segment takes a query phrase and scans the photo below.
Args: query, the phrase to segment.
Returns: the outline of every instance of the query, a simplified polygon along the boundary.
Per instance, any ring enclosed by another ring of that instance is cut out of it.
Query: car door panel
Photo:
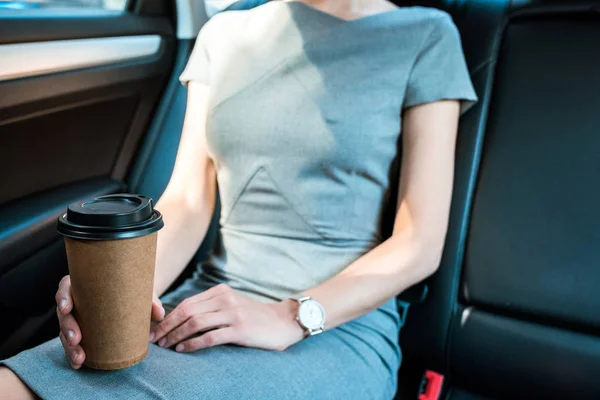
[[[0,81],[30,77],[126,61],[153,56],[159,51],[162,38],[158,35],[139,35],[133,36],[64,40],[27,43],[7,44],[0,46],[0,56],[3,60],[3,67],[0,73]]]

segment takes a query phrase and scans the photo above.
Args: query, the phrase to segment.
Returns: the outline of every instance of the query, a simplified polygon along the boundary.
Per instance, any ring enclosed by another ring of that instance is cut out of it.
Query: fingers
[[[74,346],[70,346],[67,340],[62,332],[60,332],[59,337],[63,346],[67,360],[68,360],[72,368],[76,370],[80,368],[85,360],[85,353],[80,345]]]
[[[56,311],[59,315],[59,319],[60,331],[64,336],[70,346],[75,346],[79,344],[81,340],[81,332],[79,326],[77,322],[72,314],[64,315],[60,315],[60,312]]]
[[[163,319],[165,315],[165,311],[160,300],[156,295],[155,293],[152,304],[151,319],[154,321],[160,321]]]
[[[201,301],[200,302],[196,296],[185,300],[181,303],[157,326],[151,331],[151,342],[155,343],[160,340],[169,333],[181,325],[193,316],[217,311],[218,309],[216,302],[212,300]]]
[[[68,275],[61,279],[58,290],[55,297],[59,314],[65,315],[70,313],[73,309],[73,305],[71,293],[71,283],[70,276]]]
[[[197,333],[217,328],[217,332],[228,328],[221,328],[235,322],[238,314],[234,309],[238,307],[244,298],[227,285],[221,284],[185,300],[181,303],[155,327],[151,330],[150,341],[164,347],[169,347]],[[211,331],[201,336],[203,337],[210,333],[211,334],[203,341],[198,346],[202,346],[204,342],[213,343]],[[185,350],[185,344],[177,347]],[[229,311],[225,313],[216,311]],[[211,313],[216,315],[206,316]]]
[[[71,293],[71,285],[70,276],[66,275],[60,282],[55,298],[57,305],[57,314],[61,330],[59,336],[67,358],[70,364],[73,369],[80,369],[85,359],[85,353],[79,344],[81,340],[81,332],[75,319],[71,313],[73,309],[73,303]]]
[[[231,327],[225,327],[227,328],[218,329],[208,332],[198,337],[196,337],[180,343],[176,347],[176,351],[181,352],[192,352],[200,349],[212,347],[225,344],[235,344],[244,345],[241,337],[239,331]]]
[[[159,346],[167,348],[186,339],[195,334],[222,327],[229,325],[232,321],[232,317],[230,314],[222,312],[213,312],[195,316],[190,318],[184,323],[172,331],[158,342]]]
[[[170,332],[182,324],[189,319],[189,315],[181,309],[176,308],[159,324],[151,330],[150,336],[150,340],[153,344],[159,341]]]

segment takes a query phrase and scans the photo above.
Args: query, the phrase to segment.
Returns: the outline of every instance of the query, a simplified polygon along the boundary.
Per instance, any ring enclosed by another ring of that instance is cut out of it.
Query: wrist
[[[297,301],[290,299],[286,299],[276,304],[276,310],[280,319],[287,328],[286,330],[289,334],[291,343],[289,345],[295,344],[301,340],[306,336],[304,330],[297,320],[299,306]]]

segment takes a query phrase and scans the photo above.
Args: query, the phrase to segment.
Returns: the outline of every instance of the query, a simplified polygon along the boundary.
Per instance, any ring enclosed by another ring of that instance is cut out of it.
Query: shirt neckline
[[[345,19],[312,6],[301,1],[295,0],[290,1],[283,1],[286,5],[292,6],[296,4],[312,12],[320,14],[331,18],[341,23],[346,24],[353,24],[361,22],[368,20],[371,20],[387,16],[395,13],[401,10],[401,6],[394,9],[375,13],[352,19]]]

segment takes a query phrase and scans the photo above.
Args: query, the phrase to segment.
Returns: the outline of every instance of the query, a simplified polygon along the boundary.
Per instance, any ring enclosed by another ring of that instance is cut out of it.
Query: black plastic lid
[[[160,230],[164,225],[161,214],[153,208],[153,202],[151,198],[142,195],[126,194],[118,194],[98,197],[94,199],[72,203],[68,208],[66,213],[62,214],[58,219],[58,232],[65,236],[78,239],[103,240],[109,240],[131,238],[143,236]]]

